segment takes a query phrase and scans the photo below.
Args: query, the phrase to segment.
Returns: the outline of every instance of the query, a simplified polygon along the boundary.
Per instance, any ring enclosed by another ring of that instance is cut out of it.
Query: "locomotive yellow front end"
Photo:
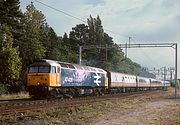
[[[59,87],[60,85],[60,66],[56,63],[51,61],[47,61],[47,60],[45,61],[37,62],[29,66],[29,68],[27,78],[27,85],[29,93],[29,95],[33,96],[34,97],[42,97],[47,96],[50,88],[53,87]]]

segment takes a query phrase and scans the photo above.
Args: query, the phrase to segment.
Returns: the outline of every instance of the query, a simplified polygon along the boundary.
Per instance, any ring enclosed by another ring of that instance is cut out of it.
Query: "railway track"
[[[108,95],[96,96],[90,97],[92,96],[73,98],[64,99],[58,98],[53,99],[37,100],[28,99],[24,100],[18,100],[4,101],[6,102],[1,101],[0,106],[0,120],[9,116],[16,115],[24,115],[27,113],[25,112],[30,112],[36,110],[43,110],[52,107],[68,107],[72,106],[88,104],[103,101],[117,99],[129,98],[133,98],[137,96],[144,96],[149,95],[153,93],[157,93],[154,91],[150,92],[142,92],[124,93]]]

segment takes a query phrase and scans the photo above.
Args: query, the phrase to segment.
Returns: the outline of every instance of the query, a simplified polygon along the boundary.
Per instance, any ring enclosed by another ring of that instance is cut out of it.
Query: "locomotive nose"
[[[34,85],[32,86],[44,85],[48,85],[48,76],[49,75],[45,74],[31,75],[33,74],[29,75],[28,76],[28,84],[29,86]]]

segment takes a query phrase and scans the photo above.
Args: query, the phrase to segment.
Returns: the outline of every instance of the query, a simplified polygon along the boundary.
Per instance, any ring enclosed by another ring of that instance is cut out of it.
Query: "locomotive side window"
[[[51,73],[56,73],[56,67],[54,66],[52,66]]]
[[[57,67],[57,73],[60,73],[60,67]]]

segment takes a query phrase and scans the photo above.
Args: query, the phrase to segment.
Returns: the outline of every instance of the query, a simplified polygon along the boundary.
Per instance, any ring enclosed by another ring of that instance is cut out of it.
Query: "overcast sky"
[[[50,6],[65,12],[86,21],[90,14],[94,17],[98,15],[100,16],[105,32],[109,34],[113,38],[114,42],[119,44],[128,42],[128,37],[132,37],[131,43],[155,43],[174,42],[178,43],[178,74],[180,75],[180,19],[180,0],[38,0]],[[175,60],[174,57],[175,51],[171,48],[143,48],[139,49],[128,49],[128,57],[134,61],[142,65],[150,68],[150,69],[154,67],[159,68],[166,66],[167,67],[174,67]],[[27,5],[31,3],[31,1],[34,2],[35,7],[43,13],[46,17],[48,23],[55,31],[58,35],[62,36],[65,32],[69,33],[70,30],[78,24],[85,23],[81,21],[68,16],[64,14],[51,9],[33,0],[21,0],[21,9],[24,11]],[[107,31],[109,30],[115,32],[116,34]]]

